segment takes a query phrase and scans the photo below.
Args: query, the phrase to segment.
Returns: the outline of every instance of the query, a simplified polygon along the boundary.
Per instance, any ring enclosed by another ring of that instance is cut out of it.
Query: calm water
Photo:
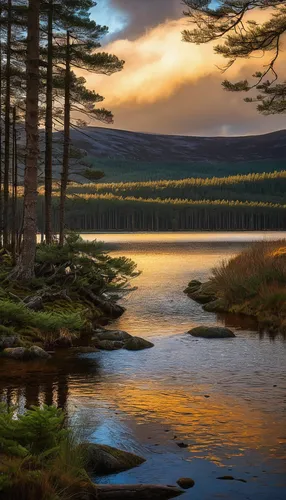
[[[135,260],[142,273],[132,284],[138,288],[123,299],[127,312],[113,326],[150,339],[156,344],[153,349],[140,352],[103,352],[75,357],[59,354],[44,367],[33,363],[28,366],[3,362],[0,368],[0,387],[4,399],[23,405],[40,402],[55,403],[67,409],[70,421],[81,437],[135,451],[147,458],[147,462],[137,469],[106,478],[96,480],[117,483],[150,482],[174,484],[180,476],[192,477],[197,484],[181,498],[199,500],[222,499],[281,500],[285,498],[286,482],[285,460],[286,456],[286,342],[280,337],[272,338],[258,334],[252,322],[231,317],[223,318],[206,312],[182,293],[189,279],[206,279],[214,265],[240,251],[246,241],[274,236],[268,233],[262,235],[247,233],[190,233],[178,234],[171,233],[164,235],[100,235],[99,239],[107,241],[114,255],[125,255]],[[236,339],[216,340],[194,339],[185,332],[192,327],[201,324],[226,324],[236,329]],[[216,478],[225,474],[248,482],[222,481]],[[190,446],[185,449],[179,448],[176,443],[182,441]]]

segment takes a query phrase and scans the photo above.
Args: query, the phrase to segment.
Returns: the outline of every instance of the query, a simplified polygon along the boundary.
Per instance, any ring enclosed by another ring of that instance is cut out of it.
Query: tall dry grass
[[[282,318],[286,317],[286,239],[275,241],[264,241],[255,243],[227,262],[223,262],[218,266],[213,269],[211,280],[215,287],[217,296],[223,299],[229,308],[233,306],[249,306],[249,312],[256,314],[261,312],[270,313]]]

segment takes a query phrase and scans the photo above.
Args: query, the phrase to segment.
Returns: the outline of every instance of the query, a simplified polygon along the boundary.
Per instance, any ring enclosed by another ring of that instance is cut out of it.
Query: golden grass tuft
[[[231,310],[244,311],[251,311],[254,315],[267,317],[271,315],[279,318],[281,324],[286,318],[286,240],[280,240],[278,241],[264,241],[255,243],[235,257],[227,262],[223,262],[213,270],[211,280],[215,288],[217,296],[223,299]]]

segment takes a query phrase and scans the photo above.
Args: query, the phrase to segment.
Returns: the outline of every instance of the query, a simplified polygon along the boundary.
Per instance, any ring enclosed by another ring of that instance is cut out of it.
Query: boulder
[[[215,327],[202,326],[194,328],[187,333],[191,334],[194,337],[199,337],[208,339],[223,338],[231,338],[235,337],[235,335],[230,329],[222,327]]]
[[[2,354],[5,358],[24,361],[30,360],[45,359],[49,359],[51,356],[45,351],[40,347],[36,346],[32,346],[29,348],[20,347],[10,348],[5,348]]]
[[[100,341],[104,340],[117,341],[124,342],[133,337],[128,333],[124,331],[118,330],[103,330],[105,331],[100,331],[96,333],[96,335],[95,339]]]
[[[204,305],[203,304],[203,309],[208,312],[218,312],[218,313],[227,311],[227,307],[223,299],[217,299],[209,302]]]
[[[191,280],[193,281],[190,281],[187,287],[184,292],[187,294],[193,293],[195,292],[201,287],[202,283],[200,281],[196,280]]]
[[[6,336],[0,336],[0,350],[7,349],[5,348],[10,348],[16,345],[19,341],[19,337],[16,335],[10,335]]]
[[[31,346],[28,350],[28,355],[30,358],[31,359],[48,359],[51,357],[45,350],[38,346],[34,345],[35,346]]]
[[[202,304],[205,304],[212,301],[216,300],[215,289],[215,288],[214,284],[210,281],[198,285],[199,281],[197,283],[195,279],[194,281],[190,283],[188,287],[185,291],[189,297],[198,302]]]
[[[66,349],[64,348],[69,348],[73,346],[72,338],[69,336],[65,335],[61,335],[56,339],[54,343],[54,347],[61,348]]]
[[[104,340],[100,340],[95,342],[95,345],[98,349],[105,350],[109,351],[118,350],[124,347],[124,343],[119,341]]]
[[[23,347],[16,347],[14,348],[7,348],[3,350],[2,355],[6,358],[18,360],[22,360],[26,359],[26,353],[27,349]]]
[[[177,483],[180,487],[184,489],[188,489],[192,488],[195,484],[195,481],[191,478],[180,478],[177,482]]]
[[[88,443],[81,443],[80,449],[84,457],[86,470],[91,474],[112,474],[130,469],[140,465],[145,462],[145,459],[134,454],[105,445]]]
[[[137,351],[154,347],[154,344],[142,338],[138,337],[132,337],[125,343],[124,348],[131,351]]]
[[[213,301],[214,299],[214,297],[213,296],[202,293],[201,292],[199,289],[197,292],[191,293],[188,294],[190,298],[191,298],[195,301],[201,304],[206,304]]]

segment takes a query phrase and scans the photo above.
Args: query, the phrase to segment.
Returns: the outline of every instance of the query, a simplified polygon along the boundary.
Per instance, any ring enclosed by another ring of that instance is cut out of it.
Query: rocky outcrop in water
[[[132,351],[137,351],[152,348],[154,344],[140,337],[134,337],[128,333],[124,331],[118,330],[110,330],[98,329],[94,331],[95,335],[92,339],[95,346],[99,349],[111,351],[120,349],[124,348],[124,349]]]
[[[132,453],[127,452],[122,450],[105,445],[88,443],[84,443],[80,445],[80,449],[84,456],[87,471],[91,474],[112,474],[131,469],[140,465],[146,461],[145,459]]]
[[[38,360],[40,359],[43,360],[49,359],[51,356],[44,350],[40,347],[36,346],[33,346],[29,348],[22,347],[8,348],[4,349],[2,353],[1,353],[3,357],[10,359],[23,361]]]
[[[137,351],[154,347],[154,344],[142,338],[138,337],[132,337],[125,343],[124,348],[127,350],[133,351]]]
[[[203,283],[197,280],[192,280],[188,285],[184,292],[191,298],[197,302],[204,304],[215,301],[217,298],[215,294],[214,286],[213,285],[210,281]]]
[[[188,489],[192,488],[195,484],[195,481],[191,478],[180,478],[177,482],[177,483],[180,487],[184,489]]]
[[[236,336],[235,335],[230,329],[222,327],[216,327],[200,326],[190,330],[188,333],[192,335],[194,337],[198,337],[208,339],[214,339],[233,338]]]

